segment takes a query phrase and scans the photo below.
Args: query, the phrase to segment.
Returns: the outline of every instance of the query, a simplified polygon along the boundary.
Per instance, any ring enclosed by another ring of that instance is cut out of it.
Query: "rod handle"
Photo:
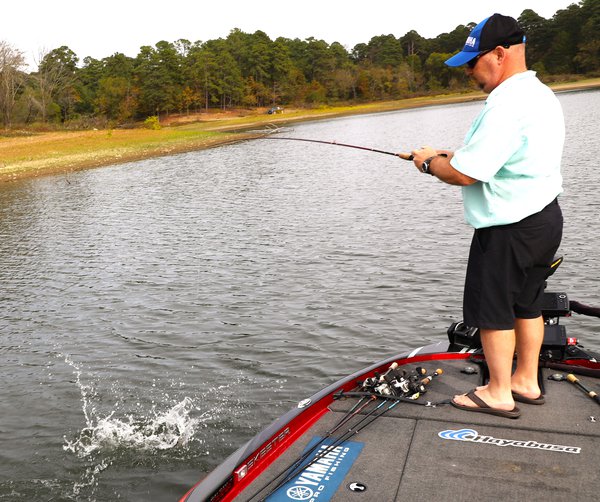
[[[600,398],[596,392],[589,389],[582,384],[580,382],[578,378],[573,374],[568,374],[566,378],[569,382],[573,383],[586,393],[589,397],[595,400],[600,403]]]
[[[421,380],[421,382],[423,385],[427,385],[432,381],[434,377],[441,375],[443,372],[444,371],[440,368],[437,368],[433,374]]]
[[[404,160],[412,161],[414,157],[413,156],[412,154],[400,152],[401,153],[397,153],[397,156]]]

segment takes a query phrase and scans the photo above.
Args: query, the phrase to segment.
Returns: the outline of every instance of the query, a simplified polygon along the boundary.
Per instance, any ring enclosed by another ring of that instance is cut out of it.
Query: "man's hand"
[[[422,165],[425,160],[434,157],[429,166],[429,173],[446,183],[453,185],[464,186],[470,185],[477,182],[477,180],[461,173],[452,167],[450,161],[454,155],[453,152],[445,150],[436,150],[428,146],[423,147],[412,151],[413,159],[414,164],[421,173],[422,171]]]
[[[411,153],[413,156],[413,161],[418,170],[421,171],[422,164],[427,158],[434,157],[439,154],[436,150],[428,146],[421,147],[423,148],[413,150]]]

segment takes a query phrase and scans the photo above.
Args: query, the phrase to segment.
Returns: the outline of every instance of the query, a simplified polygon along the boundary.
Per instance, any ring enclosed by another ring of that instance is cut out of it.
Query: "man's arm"
[[[454,152],[439,150],[435,150],[430,147],[423,147],[423,148],[412,151],[413,161],[416,167],[420,170],[424,161],[429,158],[433,157],[429,165],[429,173],[446,183],[459,186],[467,186],[479,181],[458,171],[451,166],[450,162]]]

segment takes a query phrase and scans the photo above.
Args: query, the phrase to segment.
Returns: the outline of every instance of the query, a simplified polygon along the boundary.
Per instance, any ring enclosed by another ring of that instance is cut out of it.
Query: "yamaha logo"
[[[303,501],[312,498],[314,494],[313,490],[307,487],[301,486],[291,486],[287,491],[288,497],[292,500]]]
[[[328,444],[321,437],[315,436],[306,447],[303,463],[296,467],[297,473],[286,485],[287,489],[278,495],[274,494],[267,499],[276,502],[289,502],[293,501],[328,502],[335,494],[351,468],[363,447],[363,443],[348,441],[342,445]],[[358,493],[367,489],[363,484],[354,482],[347,485],[348,489]]]

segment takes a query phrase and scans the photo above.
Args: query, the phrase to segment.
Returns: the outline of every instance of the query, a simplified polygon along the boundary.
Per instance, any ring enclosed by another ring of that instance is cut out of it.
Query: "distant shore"
[[[480,92],[422,97],[352,106],[326,107],[315,109],[284,109],[282,113],[270,115],[264,110],[240,110],[217,113],[205,113],[161,118],[161,130],[149,130],[144,128],[49,132],[9,131],[6,135],[0,130],[0,182],[4,182],[52,174],[63,173],[209,148],[259,137],[271,128],[284,126],[295,122],[325,119],[342,116],[375,113],[430,106],[482,100],[487,96]],[[600,78],[550,85],[555,92],[600,88]]]

